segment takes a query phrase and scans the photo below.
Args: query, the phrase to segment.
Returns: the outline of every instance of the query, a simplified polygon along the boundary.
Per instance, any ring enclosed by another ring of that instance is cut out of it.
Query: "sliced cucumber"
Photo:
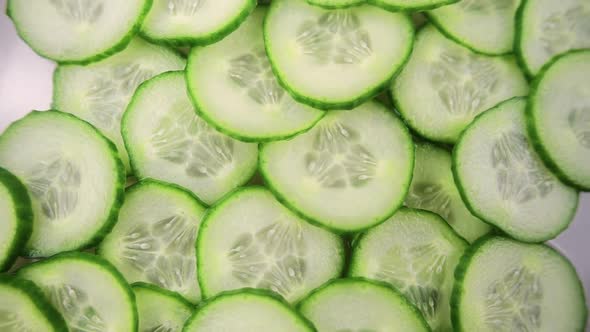
[[[248,16],[256,6],[256,0],[233,0],[217,1],[195,0],[154,0],[153,5],[144,22],[141,29],[142,35],[151,40],[158,42],[172,43],[177,45],[208,44],[219,41],[236,29]]]
[[[198,302],[201,296],[196,274],[196,261],[195,244],[197,233],[206,208],[190,193],[178,187],[150,180],[145,180],[134,185],[127,190],[125,201],[120,211],[118,221],[114,228],[105,238],[99,248],[99,254],[113,264],[125,277],[129,283],[141,281],[148,282],[169,290],[177,292],[192,302]]]
[[[476,115],[488,109],[501,101],[512,97],[526,95],[528,91],[527,81],[511,56],[493,57],[477,54],[449,40],[432,26],[426,26],[418,34],[414,50],[409,62],[392,84],[391,91],[397,108],[410,126],[421,135],[431,140],[449,143],[454,143]]]
[[[312,127],[326,113],[298,103],[279,85],[273,74],[265,52],[262,31],[264,17],[267,11],[266,7],[258,7],[239,29],[220,42],[203,48],[193,48],[189,58],[187,70],[187,81],[190,94],[200,115],[220,131],[242,141],[263,141],[287,138]]]
[[[431,22],[445,34],[457,42],[477,52],[494,55],[512,53],[515,36],[515,14],[522,0],[463,0],[450,5],[431,10],[427,14]]]
[[[267,53],[275,73],[280,81],[296,100],[321,109],[348,109],[359,105],[378,94],[408,58],[412,48],[414,32],[411,20],[404,14],[391,12],[369,5],[356,6],[347,9],[329,10],[308,4],[303,0],[273,0],[270,10],[265,21],[264,32]]]
[[[140,283],[135,283],[132,286],[136,299],[139,322],[138,332],[177,332],[181,331],[187,319],[191,316],[194,311],[192,305],[176,293],[164,290],[150,284]]]
[[[68,332],[66,324],[63,318],[45,298],[40,289],[30,281],[10,276],[0,275],[0,330],[4,332],[26,332],[30,331],[57,332]]]
[[[63,63],[88,63],[105,58],[123,49],[139,29],[141,24],[151,5],[152,0],[12,0],[8,0],[7,13],[13,21],[19,36],[34,50],[41,56]]]
[[[452,4],[457,2],[461,0],[368,0],[369,3],[376,5],[388,10],[395,11],[401,10],[414,11],[420,11],[432,9]]]
[[[517,30],[515,50],[528,74],[532,76],[536,75],[546,63],[559,54],[576,49],[590,48],[590,3],[586,0],[564,0],[560,1],[548,0],[523,0],[523,3],[517,14]]]
[[[330,112],[311,130],[288,141],[267,143],[261,147],[260,169],[267,183],[283,202],[313,222],[340,232],[356,232],[375,225],[390,217],[403,202],[411,181],[414,157],[414,146],[407,129],[395,115],[377,102],[368,102],[351,111]]]
[[[305,319],[280,298],[269,292],[257,289],[244,289],[236,291],[226,292],[207,301],[187,322],[184,327],[183,332],[210,332],[229,331],[252,332],[272,331],[291,332],[315,332],[315,328]]]
[[[127,169],[130,173],[128,157],[121,136],[121,117],[138,85],[144,81],[162,72],[173,70],[182,70],[185,65],[185,60],[172,50],[148,43],[138,38],[134,38],[125,50],[105,60],[87,66],[73,65],[58,66],[54,74],[54,86],[53,107],[61,111],[71,113],[91,123],[116,144]]]
[[[366,2],[368,0],[307,0],[308,3],[314,5],[322,7],[328,9],[339,9],[353,6],[362,4]]]
[[[385,332],[408,331],[414,332],[423,331],[430,331],[428,325],[418,310],[399,293],[386,285],[362,279],[355,278],[335,280],[315,291],[299,304],[299,311],[317,327],[318,331],[327,332],[354,331],[374,331]]]
[[[585,331],[588,311],[586,305],[583,288],[574,268],[567,259],[548,246],[525,244],[499,237],[481,239],[463,256],[455,274],[457,280],[453,289],[452,302],[453,323],[456,331],[506,332],[513,331],[536,331],[540,332],[561,331]]]
[[[526,101],[522,98],[514,98],[500,104],[479,116],[463,133],[453,153],[453,170],[458,187],[467,206],[476,216],[496,226],[514,238],[527,242],[541,242],[554,238],[566,228],[574,217],[578,201],[578,191],[563,184],[544,166],[531,145],[526,129],[525,109]]]
[[[401,209],[392,218],[362,235],[355,243],[349,274],[355,277],[363,277],[387,282],[404,294],[422,313],[433,331],[452,331],[450,308],[450,298],[454,280],[453,273],[468,243],[456,234],[440,216],[424,210]]]
[[[29,239],[32,231],[33,215],[31,201],[26,188],[21,181],[8,171],[0,167],[0,272],[7,270],[11,267]]]
[[[137,331],[137,317],[135,297],[132,291],[120,273],[106,261],[94,255],[83,253],[70,252],[57,255],[49,259],[37,262],[20,269],[17,276],[30,280],[39,286],[50,301],[64,317],[70,331],[106,331],[129,332]]]
[[[123,199],[125,179],[124,167],[117,155],[116,147],[89,124],[69,114],[56,111],[33,112],[9,126],[0,138],[0,164],[22,180],[31,195],[34,218],[32,235],[27,245],[25,254],[35,257],[49,256],[64,251],[90,247],[100,241],[113,225]]]
[[[251,187],[238,190],[213,207],[208,213],[199,232],[197,244],[197,271],[202,292],[205,297],[210,297],[224,291],[248,287],[268,289],[281,295],[290,302],[295,302],[327,281],[340,275],[344,264],[344,250],[342,240],[337,236],[325,230],[308,224],[280,204],[269,191],[261,187]]]
[[[416,153],[414,171],[412,181],[405,203],[408,207],[428,210],[438,214],[461,236],[471,243],[492,230],[491,226],[471,214],[465,205],[457,189],[452,172],[452,161],[451,152],[428,143],[418,143],[416,147]]]
[[[590,76],[590,50],[584,51],[572,51],[558,58],[541,72],[534,83],[528,107],[529,132],[537,149],[549,168],[553,170],[562,180],[586,191],[590,191],[590,86],[587,81]]]
[[[178,184],[192,191],[205,203],[212,204],[230,191],[248,181],[256,169],[258,153],[256,144],[240,142],[216,131],[195,114],[194,108],[186,92],[186,85],[183,72],[173,72],[162,74],[146,82],[139,87],[122,119],[122,133],[136,176],[140,178],[153,178]]]

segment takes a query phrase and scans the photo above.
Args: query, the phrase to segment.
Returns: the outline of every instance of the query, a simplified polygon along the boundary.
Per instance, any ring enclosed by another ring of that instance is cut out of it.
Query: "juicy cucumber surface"
[[[457,331],[495,331],[584,331],[586,326],[588,311],[581,282],[572,264],[563,256],[551,247],[540,244],[526,244],[500,237],[488,237],[480,240],[470,247],[462,258],[455,273],[455,282],[452,298],[453,325]]]
[[[139,323],[138,324],[138,332],[170,332],[181,331],[187,319],[191,316],[194,311],[193,305],[177,294],[177,293],[165,290],[150,284],[140,282],[132,284],[132,288],[136,299]]]
[[[403,10],[408,11],[421,11],[434,9],[443,6],[445,6],[456,3],[461,0],[368,0],[368,3],[373,4],[388,10],[395,11]]]
[[[366,0],[306,0],[308,3],[314,5],[322,7],[328,9],[339,9],[353,6],[362,4],[366,2]]]

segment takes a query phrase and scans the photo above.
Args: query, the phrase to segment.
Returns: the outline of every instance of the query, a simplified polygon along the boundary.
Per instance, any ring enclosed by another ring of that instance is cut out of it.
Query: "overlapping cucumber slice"
[[[461,0],[368,0],[369,3],[376,5],[389,10],[396,11],[402,10],[413,11],[420,11],[427,10],[449,5],[457,2]]]
[[[187,319],[191,316],[194,311],[192,304],[181,297],[177,293],[168,291],[152,285],[139,282],[141,283],[133,283],[132,288],[136,299],[139,322],[138,327],[138,331],[143,332],[170,332],[181,331]]]
[[[362,4],[367,1],[365,0],[305,0],[310,4],[318,6],[329,9],[339,9]]]

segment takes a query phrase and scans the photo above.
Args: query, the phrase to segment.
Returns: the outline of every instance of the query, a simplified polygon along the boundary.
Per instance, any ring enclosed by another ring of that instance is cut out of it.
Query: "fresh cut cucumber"
[[[180,332],[188,318],[191,316],[194,311],[193,305],[177,294],[146,283],[139,282],[131,285],[136,299],[139,322],[138,327],[138,332]]]
[[[339,9],[353,6],[362,4],[366,2],[368,0],[306,0],[308,3],[314,5],[322,7],[328,9]]]
[[[443,6],[445,6],[459,2],[461,0],[368,0],[369,3],[383,8],[388,10],[395,11],[403,10],[404,11],[421,11],[433,9]]]

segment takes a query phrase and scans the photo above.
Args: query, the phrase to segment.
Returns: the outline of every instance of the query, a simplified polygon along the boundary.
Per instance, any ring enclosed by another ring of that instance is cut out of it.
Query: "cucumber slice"
[[[369,4],[370,3],[388,10],[395,11],[403,10],[410,11],[419,11],[428,10],[456,3],[461,0],[368,0]]]
[[[448,39],[430,25],[423,28],[418,34],[413,53],[408,63],[392,84],[391,91],[397,108],[410,126],[422,136],[434,141],[449,143],[455,143],[461,133],[471,122],[476,115],[509,98],[526,95],[528,91],[527,81],[511,56],[499,57],[492,57],[474,53]]]
[[[417,332],[430,330],[426,322],[420,313],[411,303],[395,290],[381,283],[356,278],[354,279],[344,279],[336,280],[318,289],[300,303],[299,308],[300,312],[311,321],[317,327],[318,331],[327,332],[354,331],[374,331],[385,332],[408,331]]]
[[[70,331],[106,331],[129,332],[137,331],[137,316],[135,299],[132,291],[120,273],[106,261],[94,255],[84,253],[71,252],[60,254],[48,259],[27,266],[18,271],[18,276],[31,281],[38,285],[50,301],[64,317]]]
[[[256,170],[258,157],[257,144],[240,142],[216,131],[195,114],[194,108],[186,92],[186,85],[183,72],[172,72],[162,74],[146,82],[139,87],[122,119],[122,133],[136,176],[140,178],[152,178],[178,184],[192,191],[203,201],[208,204],[213,203],[232,190],[248,181]]]
[[[208,213],[200,229],[197,244],[197,271],[202,292],[205,297],[210,297],[224,291],[248,287],[268,289],[281,295],[290,302],[295,302],[325,282],[340,275],[344,264],[344,249],[342,241],[339,237],[320,228],[308,224],[280,204],[269,191],[261,187],[248,187],[237,191],[213,207]]]
[[[368,102],[351,111],[330,112],[311,130],[288,141],[275,142],[264,144],[261,149],[260,162],[260,170],[268,185],[280,198],[285,204],[311,221],[339,232],[356,232],[373,226],[388,218],[402,205],[411,181],[414,157],[414,146],[409,132],[401,121],[381,104],[374,102]]]
[[[0,166],[0,268],[0,272],[10,269],[23,248],[30,237],[32,231],[33,215],[30,198],[25,187],[18,178]]]
[[[201,296],[196,274],[196,262],[195,243],[197,234],[205,209],[193,195],[178,187],[161,183],[151,180],[145,180],[134,185],[127,190],[125,201],[120,211],[118,221],[114,228],[105,238],[99,248],[99,254],[116,267],[130,283],[141,281],[148,282],[169,290],[177,292],[192,302],[198,302]]]
[[[359,5],[364,3],[368,0],[307,0],[308,3],[314,5],[322,7],[328,9],[338,9]]]
[[[454,280],[453,274],[461,256],[469,244],[457,235],[441,217],[431,212],[404,208],[400,210],[390,219],[362,235],[355,243],[349,275],[356,277],[363,277],[387,282],[404,294],[422,313],[433,331],[452,331],[450,311],[450,298]]]
[[[186,61],[173,51],[166,48],[148,43],[136,37],[130,43],[125,50],[105,60],[87,66],[73,65],[58,66],[54,74],[54,86],[53,107],[61,111],[71,113],[91,123],[116,144],[120,154],[129,174],[130,170],[128,156],[121,137],[121,117],[138,85],[144,81],[162,72],[173,70],[183,70]]]
[[[274,71],[282,85],[289,91],[296,100],[321,109],[350,109],[363,103],[378,94],[406,61],[412,50],[414,30],[411,20],[404,14],[389,12],[373,6],[365,5],[339,10],[329,10],[308,4],[303,0],[273,0],[265,22],[264,33],[267,53]]]
[[[515,36],[515,16],[522,0],[463,0],[456,3],[431,10],[427,14],[431,22],[448,37],[465,46],[479,53],[495,55],[512,53]]]
[[[222,39],[236,29],[248,16],[256,6],[256,0],[233,0],[217,1],[195,0],[154,0],[153,6],[144,21],[141,30],[142,35],[151,40],[158,42],[171,43],[177,45],[185,45],[196,44],[201,45],[214,43]]]
[[[269,292],[257,289],[243,289],[236,291],[226,292],[207,301],[187,322],[184,327],[183,332],[208,332],[229,331],[252,332],[270,331],[293,332],[315,332],[315,328],[305,319],[280,298]]]
[[[139,29],[141,24],[151,5],[152,0],[95,0],[8,0],[7,9],[7,15],[11,18],[20,37],[36,52],[42,56],[61,63],[90,63],[107,57],[124,49],[131,39]]]
[[[190,94],[199,114],[218,130],[243,141],[264,141],[288,138],[308,129],[321,119],[324,112],[296,102],[279,84],[273,74],[264,49],[264,42],[262,36],[263,20],[267,11],[266,7],[259,7],[239,29],[223,40],[211,46],[200,48],[193,48],[188,61],[187,80]]]
[[[457,189],[452,172],[452,161],[451,152],[428,143],[420,143],[416,145],[414,173],[412,181],[405,203],[408,207],[427,210],[438,214],[462,237],[468,241],[472,242],[491,231],[491,226],[471,214],[465,205]]]
[[[498,227],[512,237],[527,242],[541,242],[554,238],[566,228],[574,217],[578,201],[578,191],[563,184],[544,166],[531,145],[526,129],[525,107],[526,103],[525,98],[514,98],[500,104],[479,116],[463,133],[453,153],[453,170],[459,190],[468,208],[478,217]]]
[[[539,74],[533,86],[528,108],[529,132],[538,151],[548,167],[564,181],[578,187],[583,190],[590,191],[590,87],[587,82],[590,75],[590,50],[585,51],[573,51],[558,58],[554,61]]]
[[[181,331],[187,319],[192,315],[193,311],[192,305],[177,294],[145,283],[136,283],[131,286],[136,298],[139,322],[138,332],[170,332]]]
[[[536,75],[546,63],[559,54],[576,49],[590,48],[590,3],[586,0],[564,0],[560,1],[548,0],[523,0],[523,3],[517,14],[516,22],[517,30],[515,50],[525,70],[532,76]]]
[[[586,324],[588,311],[586,305],[583,288],[574,268],[568,260],[553,249],[544,245],[525,244],[499,237],[481,239],[465,253],[455,273],[456,281],[452,296],[452,307],[453,323],[456,331],[506,332],[511,331],[536,331],[540,332],[559,331],[584,331]]]
[[[117,156],[116,147],[89,124],[69,114],[56,111],[39,112],[35,111],[9,126],[0,138],[0,164],[22,180],[31,195],[34,217],[32,234],[25,249],[28,256],[37,257],[45,257],[68,250],[76,250],[92,246],[99,242],[114,224],[123,199],[125,179],[124,166]]]
[[[33,331],[56,332],[68,332],[66,324],[63,318],[45,298],[40,289],[30,281],[10,276],[0,275],[0,330],[4,332],[22,332]]]

